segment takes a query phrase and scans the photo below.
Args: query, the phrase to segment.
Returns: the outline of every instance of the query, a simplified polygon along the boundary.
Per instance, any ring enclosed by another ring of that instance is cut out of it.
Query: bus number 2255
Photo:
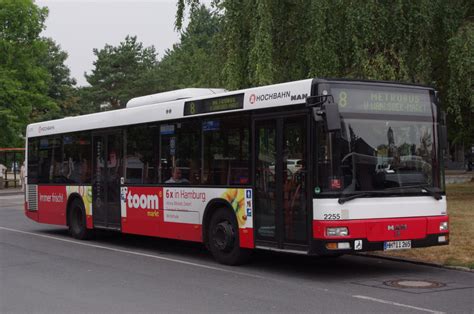
[[[329,213],[331,214],[324,214],[324,220],[339,220],[341,219],[341,215],[339,214]]]

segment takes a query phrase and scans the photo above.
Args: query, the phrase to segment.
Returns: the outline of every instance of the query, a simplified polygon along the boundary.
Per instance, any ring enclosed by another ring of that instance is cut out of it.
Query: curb
[[[353,254],[351,255],[362,256],[371,258],[375,258],[388,260],[392,261],[408,263],[425,266],[454,270],[466,272],[474,272],[474,269],[471,269],[467,267],[459,266],[450,266],[439,264],[426,262],[412,259],[396,257],[385,256],[367,253],[356,253],[358,254]]]

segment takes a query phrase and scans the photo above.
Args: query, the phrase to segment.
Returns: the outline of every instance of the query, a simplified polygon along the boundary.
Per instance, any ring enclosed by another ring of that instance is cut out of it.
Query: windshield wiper
[[[359,193],[346,196],[342,196],[338,199],[338,203],[342,205],[343,204],[348,201],[358,198],[367,196],[374,195],[374,193],[366,192],[363,192]]]
[[[431,196],[437,200],[441,200],[442,198],[441,194],[439,193],[442,191],[437,191],[433,190],[430,186],[426,185],[413,185],[411,186],[403,186],[399,187],[389,188],[375,192],[367,191],[349,195],[345,196],[341,196],[338,200],[338,203],[342,205],[343,204],[348,201],[358,198],[375,195],[379,195],[379,193],[382,193],[386,191],[396,191],[401,190],[418,188],[427,193]]]
[[[439,193],[442,191],[436,191],[429,186],[430,185],[425,185],[421,184],[419,185],[403,186],[385,189],[385,191],[390,190],[390,191],[397,190],[413,189],[418,188],[422,190],[424,192],[426,191],[428,194],[437,200],[441,200],[442,198],[441,194]]]

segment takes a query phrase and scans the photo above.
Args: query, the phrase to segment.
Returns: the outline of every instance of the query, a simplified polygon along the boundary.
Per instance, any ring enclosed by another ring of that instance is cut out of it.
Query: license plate
[[[403,241],[388,241],[384,242],[384,250],[393,250],[410,249],[411,247],[411,240],[407,240]]]

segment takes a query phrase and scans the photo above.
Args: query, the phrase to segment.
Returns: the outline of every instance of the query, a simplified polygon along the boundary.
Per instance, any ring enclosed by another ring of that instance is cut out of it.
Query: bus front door
[[[120,207],[120,180],[122,176],[122,135],[120,131],[115,132],[97,133],[93,135],[93,219],[94,227],[120,230],[121,226]]]
[[[307,183],[308,178],[306,174],[307,148],[307,127],[308,122],[307,115],[298,115],[285,117],[267,118],[258,118],[254,120],[255,140],[255,221],[255,234],[257,247],[267,247],[280,249],[307,250],[308,244],[308,218]]]

